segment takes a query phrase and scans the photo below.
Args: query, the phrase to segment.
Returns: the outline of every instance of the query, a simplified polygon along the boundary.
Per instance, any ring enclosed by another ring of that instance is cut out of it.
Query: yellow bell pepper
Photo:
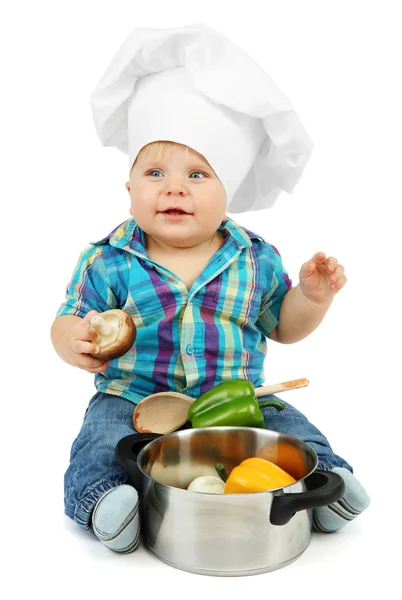
[[[259,492],[274,489],[281,488],[296,482],[292,476],[270,461],[257,457],[253,457],[244,460],[236,467],[231,472],[228,478],[226,474],[224,466],[220,464],[216,465],[216,469],[223,480],[227,477],[224,494]]]

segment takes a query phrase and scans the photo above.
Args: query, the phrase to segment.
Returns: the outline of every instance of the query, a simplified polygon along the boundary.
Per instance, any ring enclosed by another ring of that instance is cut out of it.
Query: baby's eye
[[[154,169],[150,171],[147,174],[147,175],[152,176],[157,176],[153,174],[157,173],[161,173],[162,172],[156,169]]]
[[[190,174],[190,178],[193,175],[202,175],[200,176],[205,177],[205,174],[201,172],[194,172]],[[198,178],[200,177],[195,177]]]

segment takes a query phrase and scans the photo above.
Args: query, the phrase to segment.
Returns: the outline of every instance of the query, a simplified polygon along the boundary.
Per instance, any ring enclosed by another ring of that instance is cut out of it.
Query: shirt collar
[[[98,241],[92,243],[92,245],[101,245],[107,243],[117,248],[139,252],[141,254],[146,254],[145,247],[145,238],[143,230],[137,224],[133,218],[130,218],[125,221],[115,228],[110,234]],[[263,241],[263,238],[244,228],[228,217],[222,223],[218,229],[224,236],[229,235],[240,248],[248,247],[252,247],[252,239],[257,239]]]
[[[227,217],[225,221],[222,222],[218,230],[224,234],[229,234],[240,247],[252,247],[252,239],[257,239],[263,241],[263,238],[250,231],[239,225],[234,221],[231,218]]]

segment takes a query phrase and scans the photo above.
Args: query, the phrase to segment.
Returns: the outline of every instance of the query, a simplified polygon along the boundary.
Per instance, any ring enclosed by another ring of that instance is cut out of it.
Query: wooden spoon
[[[187,422],[189,406],[196,400],[182,393],[168,391],[153,394],[142,399],[136,406],[133,416],[133,423],[136,430],[141,433],[150,432],[155,433],[166,434],[174,431],[178,429]],[[306,378],[284,382],[255,388],[255,393],[256,397],[260,397],[303,387],[307,386],[309,382]]]

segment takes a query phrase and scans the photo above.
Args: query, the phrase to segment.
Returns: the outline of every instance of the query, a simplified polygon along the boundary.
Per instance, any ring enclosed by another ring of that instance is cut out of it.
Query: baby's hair
[[[184,145],[169,141],[160,140],[158,141],[152,142],[143,147],[138,154],[132,166],[132,169],[140,157],[146,158],[147,154],[149,153],[151,149],[156,149],[160,154],[165,154],[168,152],[172,152],[174,149]],[[189,150],[187,146],[184,146],[187,154]]]

